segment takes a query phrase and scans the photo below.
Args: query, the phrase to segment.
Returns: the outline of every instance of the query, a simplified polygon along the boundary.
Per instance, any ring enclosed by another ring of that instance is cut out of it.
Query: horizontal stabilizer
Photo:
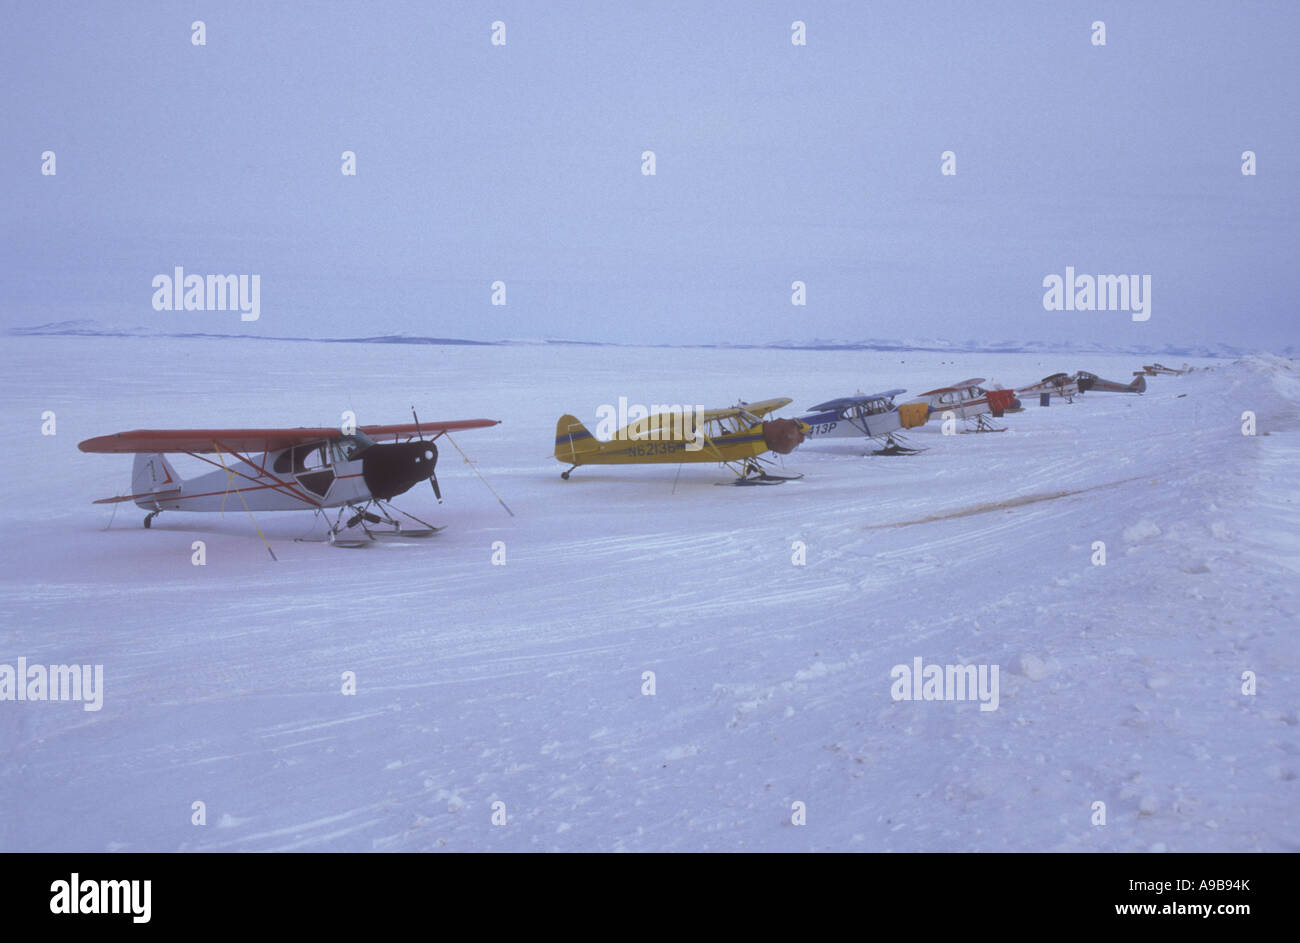
[[[172,500],[180,497],[182,492],[179,488],[170,491],[156,492],[149,492],[94,500],[93,504],[109,504],[141,500],[155,501],[162,500]]]

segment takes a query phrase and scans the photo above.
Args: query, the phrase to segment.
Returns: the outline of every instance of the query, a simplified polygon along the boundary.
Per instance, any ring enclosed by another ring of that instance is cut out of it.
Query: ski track
[[[717,467],[581,468],[565,483],[548,451],[556,417],[570,411],[590,422],[605,401],[730,403],[738,397],[796,396],[785,413],[860,388],[923,388],[977,373],[1011,386],[1078,366],[1124,380],[1142,357],[839,352],[387,347],[256,342],[240,348],[240,365],[261,387],[237,391],[202,341],[10,338],[1,357],[11,418],[6,463],[18,533],[4,553],[0,662],[105,664],[105,709],[87,713],[74,704],[0,704],[0,848],[7,850],[969,850],[1300,850],[1296,619],[1300,386],[1292,362],[1260,357],[1181,377],[1155,377],[1145,397],[1099,394],[1007,416],[1002,434],[942,436],[937,422],[908,434],[920,455],[864,458],[851,442],[799,448],[782,463],[807,477],[771,489],[722,489]],[[306,515],[259,515],[280,562],[271,562],[245,515],[165,515],[146,533],[134,507],[111,512],[88,502],[126,487],[130,459],[77,453],[80,438],[138,426],[329,424],[347,407],[365,422],[398,421],[411,401],[430,419],[491,416],[504,424],[456,439],[518,516],[510,519],[449,446],[440,451],[444,507],[422,488],[397,503],[449,529],[429,539],[350,552],[293,541],[310,523]],[[889,669],[920,655],[927,663],[1000,665],[1000,707],[891,700]],[[384,364],[385,381],[341,400],[332,378],[343,359]],[[32,434],[43,409],[58,411],[58,436]],[[1245,408],[1269,435],[1239,435]],[[191,541],[206,541],[207,567],[190,565]],[[1258,674],[1258,696],[1239,693],[1244,670]],[[1092,541],[1106,541],[1107,566],[1091,566]],[[1108,825],[1090,825],[1092,802],[1106,802]],[[808,825],[790,824],[793,801],[807,803]],[[494,540],[506,542],[507,565],[490,565]],[[341,695],[342,672],[356,672],[358,694]],[[207,825],[189,824],[194,800],[206,803]],[[657,694],[640,694],[645,670],[656,672]],[[496,800],[506,803],[507,826],[490,824]],[[807,565],[791,565],[794,541],[806,543]]]

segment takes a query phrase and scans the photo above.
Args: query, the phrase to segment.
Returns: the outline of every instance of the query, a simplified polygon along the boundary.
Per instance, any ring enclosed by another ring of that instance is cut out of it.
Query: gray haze
[[[1080,341],[1119,345],[1214,344],[1280,349],[1297,342],[1300,126],[1297,3],[827,3],[798,3],[102,4],[6,3],[0,61],[6,95],[0,114],[3,227],[0,237],[0,327],[85,319],[107,327],[318,337],[395,333],[483,339],[556,337],[599,341],[689,343],[868,338]],[[1069,265],[1081,272],[1152,275],[1152,319],[1136,324],[1123,312],[1045,312],[1042,278]],[[153,310],[151,279],[180,265],[189,273],[261,275],[261,319],[247,324],[231,312]],[[1257,153],[1258,176],[1241,175],[1242,151]],[[791,282],[807,282],[807,306],[791,305]],[[940,175],[940,154],[955,151],[958,175]],[[791,45],[792,21],[807,22],[807,46]],[[357,176],[340,174],[342,151],[357,153]],[[191,45],[191,21],[205,21],[207,46]],[[490,304],[490,284],[506,282],[508,305]],[[57,176],[40,174],[43,151],[56,152]],[[657,175],[641,174],[642,151],[656,152]],[[506,46],[490,43],[493,20],[506,23]],[[1107,45],[1092,45],[1092,21],[1105,21]]]

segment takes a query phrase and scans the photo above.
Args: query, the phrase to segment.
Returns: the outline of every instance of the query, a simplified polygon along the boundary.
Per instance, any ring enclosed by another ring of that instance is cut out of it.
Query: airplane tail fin
[[[1146,380],[1144,375],[1138,375],[1135,379],[1129,386],[1129,388],[1132,392],[1141,393],[1145,392],[1147,387]]]
[[[557,422],[554,456],[557,460],[573,464],[580,464],[580,458],[583,454],[597,451],[597,441],[580,420],[566,413]]]
[[[153,509],[157,499],[163,496],[172,497],[179,495],[182,480],[162,453],[136,453],[134,459],[131,496],[139,507]]]

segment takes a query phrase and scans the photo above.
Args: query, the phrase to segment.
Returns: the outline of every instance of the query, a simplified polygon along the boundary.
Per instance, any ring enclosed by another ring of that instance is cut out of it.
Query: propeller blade
[[[442,497],[435,473],[431,473],[429,480],[438,503],[442,503]],[[419,425],[418,417],[414,405],[411,406],[414,423],[416,425],[417,435],[420,441],[424,441]]]

